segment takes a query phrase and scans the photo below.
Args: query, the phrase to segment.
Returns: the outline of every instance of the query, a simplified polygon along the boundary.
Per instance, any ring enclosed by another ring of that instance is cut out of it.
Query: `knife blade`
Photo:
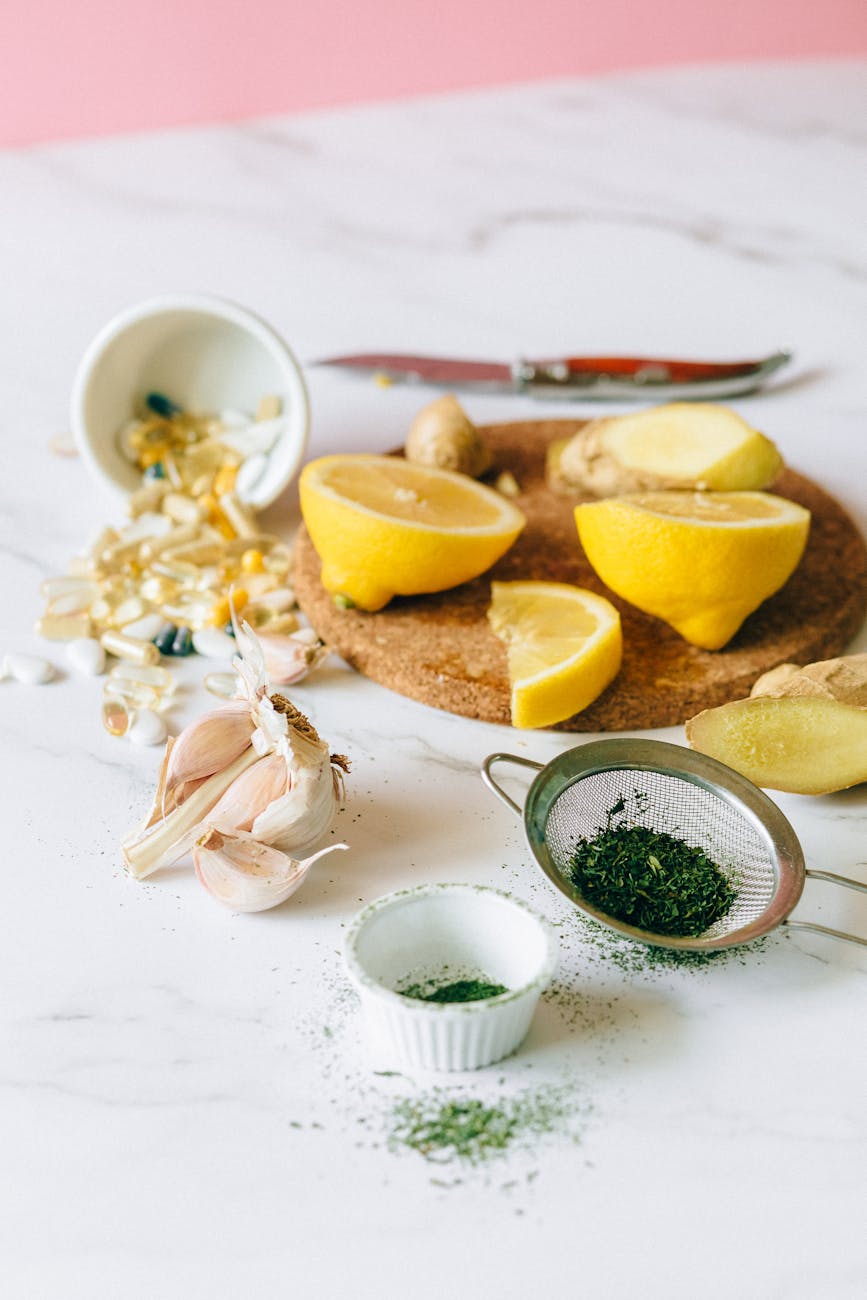
[[[781,351],[754,361],[714,362],[638,357],[574,357],[507,363],[393,353],[365,353],[329,357],[310,363],[374,375],[388,382],[403,382],[481,391],[521,393],[537,398],[612,400],[639,400],[658,397],[669,399],[705,399],[750,394],[792,358],[791,352]]]

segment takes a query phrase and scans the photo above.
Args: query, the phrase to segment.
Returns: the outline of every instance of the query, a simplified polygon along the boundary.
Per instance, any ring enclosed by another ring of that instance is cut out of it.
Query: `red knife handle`
[[[757,368],[757,361],[748,361],[720,363],[649,358],[623,357],[579,357],[563,359],[560,364],[565,366],[570,374],[580,375],[589,373],[604,374],[621,377],[633,377],[639,374],[646,374],[648,378],[658,376],[660,380],[677,383],[706,379],[731,378],[748,374]]]

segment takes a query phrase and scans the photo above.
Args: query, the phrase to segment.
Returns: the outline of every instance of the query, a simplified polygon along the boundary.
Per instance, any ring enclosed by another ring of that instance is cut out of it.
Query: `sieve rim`
[[[527,791],[522,817],[529,846],[538,865],[553,885],[583,913],[596,922],[631,939],[653,946],[683,951],[706,952],[743,945],[764,936],[783,923],[799,901],[807,875],[802,847],[788,819],[766,794],[738,772],[715,759],[673,743],[644,739],[617,738],[585,743],[563,752],[540,770]],[[758,917],[734,930],[711,937],[678,937],[661,935],[625,923],[591,906],[554,863],[546,844],[545,834],[549,810],[567,789],[590,776],[611,771],[652,772],[689,782],[722,800],[749,822],[767,847],[774,872],[774,888],[770,900]]]

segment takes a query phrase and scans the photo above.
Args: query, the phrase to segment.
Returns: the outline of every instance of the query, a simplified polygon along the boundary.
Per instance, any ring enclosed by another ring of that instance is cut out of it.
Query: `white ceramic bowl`
[[[74,381],[71,405],[72,429],[79,451],[94,476],[107,487],[125,495],[141,483],[139,473],[122,454],[117,443],[119,429],[135,415],[139,403],[151,390],[164,394],[185,409],[209,413],[230,409],[254,414],[262,397],[273,394],[282,399],[284,427],[269,455],[266,469],[246,498],[253,506],[264,507],[276,499],[298,472],[306,450],[309,425],[309,404],[300,366],[282,338],[260,318],[240,306],[217,297],[184,294],[158,297],[133,305],[108,322],[90,344],[79,365]]]
[[[558,944],[548,925],[521,901],[491,888],[460,884],[438,884],[400,891],[373,902],[356,917],[347,934],[344,951],[348,971],[357,987],[372,1051],[378,1063],[391,1066],[449,1071],[474,1069],[496,1062],[516,1050],[527,1034],[540,994],[556,968]],[[431,980],[442,982],[483,975],[492,982],[505,985],[509,991],[489,999],[463,1003],[435,1003],[403,996],[395,990],[410,983]]]

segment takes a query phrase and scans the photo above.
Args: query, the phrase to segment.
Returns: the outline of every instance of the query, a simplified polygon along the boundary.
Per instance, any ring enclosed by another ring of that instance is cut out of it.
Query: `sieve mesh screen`
[[[588,773],[569,784],[552,802],[545,825],[544,840],[557,871],[568,880],[568,868],[579,840],[591,839],[608,825],[609,813],[621,799],[626,807],[615,823],[642,827],[676,837],[692,847],[700,848],[720,869],[736,890],[736,897],[728,913],[701,935],[704,940],[727,935],[758,919],[770,904],[777,889],[777,858],[772,844],[744,814],[715,792],[678,776],[646,769],[620,768]]]

